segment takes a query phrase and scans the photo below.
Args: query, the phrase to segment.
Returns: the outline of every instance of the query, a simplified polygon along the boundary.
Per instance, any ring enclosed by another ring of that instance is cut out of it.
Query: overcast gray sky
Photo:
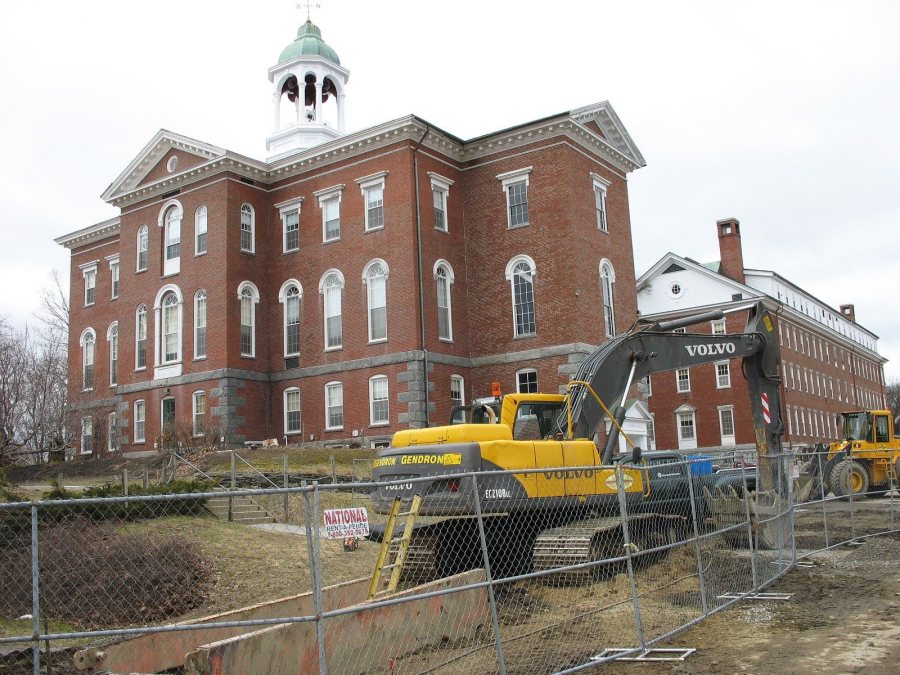
[[[630,176],[630,198],[637,273],[641,273],[669,250],[704,262],[718,258],[714,221],[732,215],[741,221],[746,266],[775,270],[829,304],[855,303],[858,322],[879,335],[888,380],[900,379],[900,313],[898,307],[900,232],[900,2],[782,2],[500,1],[322,0],[311,16],[350,72],[347,125],[350,131],[413,113],[464,139],[598,101],[610,100],[649,164]],[[4,215],[0,248],[0,313],[25,322],[53,268],[68,270],[68,254],[52,238],[116,215],[98,196],[161,127],[262,159],[271,122],[268,70],[306,17],[293,0],[157,0],[150,2],[44,0],[0,5],[0,126],[3,130],[0,183]]]

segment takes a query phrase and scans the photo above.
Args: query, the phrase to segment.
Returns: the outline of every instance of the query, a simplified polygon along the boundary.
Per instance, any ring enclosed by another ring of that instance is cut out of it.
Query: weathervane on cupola
[[[343,135],[345,115],[345,93],[350,71],[341,67],[339,58],[335,50],[322,40],[320,29],[311,22],[310,13],[312,7],[319,8],[319,4],[307,1],[297,5],[297,9],[306,10],[307,20],[298,30],[296,39],[281,52],[277,64],[268,70],[269,81],[274,84],[273,99],[273,130],[267,141],[268,160],[276,159],[296,151],[310,148]]]

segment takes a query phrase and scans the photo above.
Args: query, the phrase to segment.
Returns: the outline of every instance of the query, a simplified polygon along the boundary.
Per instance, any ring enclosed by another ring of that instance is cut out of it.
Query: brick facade
[[[94,454],[107,446],[103,424],[115,412],[112,445],[126,452],[148,451],[171,441],[163,432],[163,409],[172,405],[180,443],[192,442],[194,393],[202,392],[206,405],[201,441],[231,446],[263,438],[372,443],[402,428],[446,423],[450,415],[450,376],[464,377],[466,400],[489,393],[491,381],[500,381],[504,391],[515,391],[517,370],[534,367],[542,391],[559,391],[586,353],[605,339],[599,267],[604,259],[614,268],[614,316],[619,331],[633,323],[637,309],[626,174],[644,163],[621,127],[615,144],[602,131],[618,121],[608,104],[600,104],[463,143],[413,116],[354,134],[269,163],[258,162],[162,131],[104,195],[121,212],[119,217],[57,239],[71,251],[70,398],[73,416],[94,418]],[[521,254],[534,260],[533,297],[536,331],[515,338],[512,287],[505,274],[510,261]],[[368,290],[362,271],[376,258],[386,263],[387,340],[370,342],[368,332]],[[334,268],[342,273],[342,348],[325,350],[323,275]],[[508,226],[507,197],[499,175],[528,168],[528,225]],[[284,304],[278,296],[287,280],[296,280],[301,291],[299,356],[285,357]],[[180,360],[161,364],[156,345],[164,343],[162,298],[168,288],[178,296]],[[451,269],[452,342],[439,338],[435,264],[445,260]],[[383,174],[383,228],[366,232],[361,178]],[[242,356],[240,287],[248,281],[257,289],[254,354]],[[323,244],[323,216],[317,192],[340,185],[340,239]],[[171,205],[181,211],[179,270],[165,275],[165,212]],[[370,424],[369,381],[383,375],[388,381],[388,424]],[[281,205],[299,200],[299,251],[284,253]],[[97,336],[93,389],[83,390],[81,333],[89,328]],[[335,381],[343,385],[343,426],[326,429],[326,385]],[[431,180],[435,175],[449,183],[446,232],[436,229]],[[206,354],[195,356],[195,296],[206,291]],[[136,368],[136,310],[148,309],[147,368]],[[285,389],[300,390],[300,431],[285,434]],[[82,265],[97,260],[96,300],[91,307],[77,301],[84,288]],[[253,207],[255,234],[254,251],[241,251],[241,209],[245,203]],[[108,328],[118,321],[118,383],[110,387]],[[195,215],[201,206],[207,212],[207,251],[195,256]],[[593,174],[605,186],[608,233],[598,227]],[[119,297],[111,299],[108,256],[119,255]],[[138,236],[145,225],[149,241],[146,271],[138,271]],[[144,441],[136,439],[135,405],[145,409]],[[176,170],[168,172],[170,158],[178,157]]]

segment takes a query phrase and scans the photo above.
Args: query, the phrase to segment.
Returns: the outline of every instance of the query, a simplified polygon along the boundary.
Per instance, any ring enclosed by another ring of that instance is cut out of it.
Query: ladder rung
[[[412,515],[416,515],[416,512],[412,511],[408,511],[406,512],[402,512],[397,514],[398,517],[402,517]]]
[[[381,567],[382,572],[385,570],[392,569],[398,566],[398,564],[396,563],[390,563],[392,564],[387,564]]]
[[[400,536],[402,537],[397,537],[390,540],[390,544],[397,543],[407,542],[411,540],[410,539],[406,537]]]

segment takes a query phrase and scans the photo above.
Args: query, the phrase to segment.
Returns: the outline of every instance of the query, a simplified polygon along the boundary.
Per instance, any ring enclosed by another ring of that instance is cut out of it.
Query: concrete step
[[[253,501],[251,497],[236,495],[232,497],[224,496],[211,498],[206,501],[205,508],[221,520],[228,521],[230,512],[232,522],[246,525],[271,524],[276,522],[275,518],[267,513],[260,505]]]

